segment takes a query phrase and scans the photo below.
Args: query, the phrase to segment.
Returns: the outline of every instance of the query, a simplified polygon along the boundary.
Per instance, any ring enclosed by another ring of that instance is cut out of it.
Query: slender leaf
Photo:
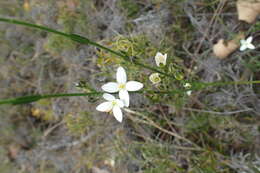
[[[6,99],[0,100],[0,105],[7,104],[14,104],[12,105],[23,104],[30,103],[38,101],[42,99],[55,98],[59,97],[63,97],[80,96],[87,96],[100,95],[104,92],[92,92],[90,93],[73,93],[63,94],[65,93],[57,94],[41,95],[24,96],[10,99]]]
[[[75,34],[70,34],[58,31],[54,29],[49,28],[41,25],[38,25],[22,21],[13,19],[1,18],[0,17],[0,22],[4,22],[13,24],[22,25],[24,26],[42,30],[47,32],[56,34],[70,39],[76,42],[83,44],[88,44],[96,47],[107,51],[113,54],[122,58],[126,61],[128,61],[135,64],[136,65],[150,70],[161,74],[170,77],[175,77],[161,71],[157,69],[141,63],[137,61],[132,61],[130,57],[128,55],[118,52],[106,47],[101,45],[82,36]]]

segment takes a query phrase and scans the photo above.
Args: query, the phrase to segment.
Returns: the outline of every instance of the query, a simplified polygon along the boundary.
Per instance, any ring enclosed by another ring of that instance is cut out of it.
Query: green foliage
[[[127,0],[122,0],[118,2],[118,6],[120,6],[125,13],[125,14],[128,18],[132,18],[136,17],[141,8],[137,1]]]
[[[257,56],[249,56],[245,57],[250,59],[246,60],[244,60],[248,62],[244,62],[244,65],[251,70],[251,71],[256,73],[260,71],[260,56],[256,55]]]
[[[62,25],[64,33],[73,33],[78,32],[83,33],[87,35],[94,35],[94,31],[92,26],[88,23],[88,19],[86,15],[82,13],[77,12],[70,9],[65,5],[59,9],[59,15],[57,20],[58,24]],[[64,50],[72,50],[76,48],[77,44],[73,41],[67,38],[53,34],[50,34],[47,42],[45,45],[46,50],[47,50],[55,54],[57,54]]]
[[[64,50],[70,50],[75,49],[76,45],[75,42],[74,42],[67,38],[65,38],[61,36],[53,34],[50,34],[50,35],[47,42],[46,42],[45,46],[46,50],[54,54],[57,54]]]
[[[79,136],[83,134],[93,126],[95,125],[95,121],[92,118],[90,113],[86,112],[82,112],[77,116],[70,114],[66,115],[64,120],[65,120],[67,127],[72,134],[75,135]]]
[[[103,41],[103,44],[107,45],[107,46],[116,51],[121,52],[126,55],[132,58],[132,61],[135,61],[136,56],[140,58],[138,61],[145,62],[145,60],[149,58],[154,56],[157,50],[155,46],[151,44],[151,43],[147,38],[147,37],[143,35],[140,35],[132,37],[128,37],[118,36],[111,40],[107,40]],[[119,56],[113,55],[103,50],[98,50],[97,52],[99,56],[99,58],[97,62],[97,65],[104,68],[106,66],[113,64],[121,64],[125,63],[123,59],[118,57]],[[128,64],[131,68],[135,68],[134,64]]]
[[[144,162],[143,168],[145,173],[153,173],[162,172],[169,173],[173,171],[173,170],[177,168],[178,170],[178,167],[170,157],[171,156],[171,152],[168,147],[167,149],[165,146],[162,146],[150,143],[149,143],[142,145],[142,147],[140,149]]]
[[[204,152],[199,155],[195,155],[190,158],[193,163],[192,164],[193,167],[192,168],[190,172],[191,173],[219,173],[217,172],[226,173],[231,173],[233,172],[230,168],[225,165],[225,163],[221,162],[218,158],[214,153],[215,152]]]

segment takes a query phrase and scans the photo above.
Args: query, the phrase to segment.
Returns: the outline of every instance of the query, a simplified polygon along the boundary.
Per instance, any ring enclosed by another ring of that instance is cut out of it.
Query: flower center
[[[153,73],[149,78],[151,82],[155,84],[160,82],[161,80],[161,78],[160,78],[158,73]]]
[[[160,80],[159,76],[157,76],[153,78],[153,81],[156,82],[160,81]]]
[[[159,58],[160,62],[164,62],[164,58],[165,60],[164,56],[160,56]]]
[[[112,100],[112,106],[118,105],[116,104],[118,103],[114,100],[113,102]]]
[[[124,89],[125,88],[125,84],[119,84],[118,88],[119,86],[119,89]]]

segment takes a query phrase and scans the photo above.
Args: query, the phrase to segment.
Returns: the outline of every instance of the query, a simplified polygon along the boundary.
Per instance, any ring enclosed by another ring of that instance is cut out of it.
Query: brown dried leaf
[[[227,57],[236,50],[240,46],[239,43],[240,40],[245,38],[245,37],[244,33],[240,33],[236,35],[233,39],[233,40],[228,41],[224,41],[224,39],[220,39],[213,47],[213,52],[218,58],[223,59]]]
[[[227,43],[223,40],[225,39],[220,39],[217,44],[216,43],[213,47],[213,52],[218,58],[223,59],[227,57],[236,50],[239,46],[239,45],[236,41],[232,40],[227,42]]]
[[[254,1],[248,1],[242,0],[238,0],[236,4],[237,6],[238,16],[239,20],[246,21],[248,23],[253,23],[256,19],[256,18],[260,13],[260,0]]]

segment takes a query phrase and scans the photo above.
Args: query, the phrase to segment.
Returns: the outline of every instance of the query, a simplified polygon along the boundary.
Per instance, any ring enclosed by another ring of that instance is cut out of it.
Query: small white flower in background
[[[161,77],[160,79],[159,73],[153,73],[149,76],[149,80],[154,84],[160,83],[161,81]]]
[[[116,77],[117,82],[108,82],[108,83],[103,85],[101,88],[105,91],[109,93],[114,93],[119,92],[119,97],[123,102],[124,100],[124,104],[127,108],[129,105],[129,95],[128,91],[136,91],[141,89],[142,87],[143,89],[143,84],[139,82],[135,81],[128,81],[127,83],[127,76],[125,71],[123,67],[119,67],[117,70]]]
[[[81,85],[77,82],[74,82],[74,84],[77,88],[78,87]]]
[[[190,83],[186,83],[185,82],[184,87],[189,89],[190,87],[191,89],[191,84]]]
[[[157,66],[158,66],[159,68],[161,63],[164,67],[166,65],[167,55],[168,54],[164,54],[164,56],[162,53],[158,52],[157,53],[155,57],[155,61]]]
[[[103,93],[103,98],[108,101],[102,103],[96,107],[96,110],[103,112],[113,112],[113,114],[117,121],[122,122],[123,116],[121,109],[122,107],[123,109],[124,105],[123,101],[120,100],[115,98],[113,95],[105,93],[104,95]]]
[[[247,49],[255,49],[255,46],[251,43],[253,39],[253,37],[252,36],[248,37],[245,41],[244,39],[240,40],[241,46],[240,47],[240,51],[243,51]]]
[[[190,83],[186,83],[183,85],[185,87],[183,88],[190,89],[192,85]],[[193,90],[189,90],[185,92],[187,93],[186,94],[189,96],[191,95],[192,91]]]
[[[185,93],[189,96],[190,96],[192,92],[193,91],[189,90]]]

